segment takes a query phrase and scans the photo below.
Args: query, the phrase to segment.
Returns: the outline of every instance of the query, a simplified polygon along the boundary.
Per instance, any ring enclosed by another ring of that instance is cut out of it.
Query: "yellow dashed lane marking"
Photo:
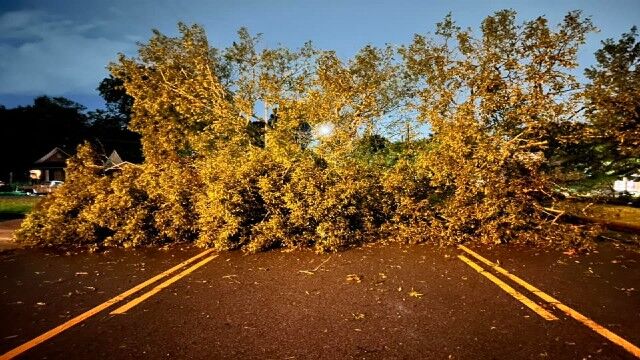
[[[122,314],[139,304],[145,300],[156,294],[163,289],[167,287],[204,265],[218,256],[219,255],[215,255],[207,258],[201,261],[171,278],[153,288],[153,289],[111,312],[111,314]]]
[[[80,323],[135,293],[165,277],[200,258],[212,253],[213,249],[209,249],[161,273],[101,304],[52,329],[0,356],[0,360],[11,359],[46,341],[68,329]]]
[[[558,318],[519,292],[490,273],[486,271],[480,266],[463,255],[457,257],[470,266],[479,273],[487,278],[503,290],[528,307],[546,320],[550,321],[553,320],[558,320]]]
[[[459,244],[459,248],[466,252],[478,260],[491,267],[498,272],[506,276],[513,281],[522,286],[545,301],[551,304],[563,312],[612,342],[622,347],[637,358],[640,358],[640,348],[621,337],[587,317],[562,303],[558,300],[525,281],[517,276],[512,274],[501,267],[464,246]]]

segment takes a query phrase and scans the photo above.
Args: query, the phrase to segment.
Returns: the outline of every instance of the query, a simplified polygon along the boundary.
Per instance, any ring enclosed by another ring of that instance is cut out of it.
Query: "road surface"
[[[582,256],[511,246],[455,248],[439,248],[429,245],[373,245],[333,254],[317,254],[305,250],[289,252],[276,251],[247,255],[240,252],[214,253],[186,246],[167,249],[111,250],[101,253],[72,253],[27,249],[10,250],[0,253],[0,353],[2,358],[65,359],[81,358],[104,359],[174,358],[197,359],[235,358],[252,359],[409,359],[413,358],[458,359],[640,359],[640,255],[609,244],[600,245],[595,252]]]

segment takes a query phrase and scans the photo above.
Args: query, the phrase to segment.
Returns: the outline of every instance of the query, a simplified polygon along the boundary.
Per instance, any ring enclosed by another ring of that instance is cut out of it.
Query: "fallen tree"
[[[101,170],[90,147],[82,147],[69,166],[69,181],[27,218],[17,235],[20,241],[37,244],[72,243],[135,246],[148,244],[185,241],[222,250],[240,248],[255,251],[276,247],[312,246],[321,251],[334,250],[389,237],[411,242],[430,241],[444,244],[474,241],[490,243],[518,241],[549,245],[580,245],[592,232],[590,227],[561,224],[544,212],[544,207],[554,202],[552,158],[565,123],[574,122],[577,83],[569,71],[576,66],[576,52],[593,26],[577,12],[572,12],[553,30],[543,17],[517,25],[513,11],[501,11],[484,19],[479,37],[457,27],[450,16],[437,26],[435,38],[416,35],[412,44],[397,49],[366,46],[350,60],[343,61],[330,51],[318,51],[308,44],[299,49],[260,49],[259,40],[242,28],[237,42],[225,50],[210,48],[202,27],[179,24],[181,36],[174,39],[156,32],[135,58],[122,57],[109,67],[114,77],[123,80],[127,93],[134,98],[130,128],[141,135],[145,163],[108,173]],[[432,132],[419,134],[426,125]]]

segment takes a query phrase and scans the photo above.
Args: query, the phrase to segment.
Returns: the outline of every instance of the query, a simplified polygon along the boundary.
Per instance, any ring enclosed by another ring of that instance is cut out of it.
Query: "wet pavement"
[[[290,252],[276,251],[248,255],[241,252],[220,253],[217,257],[158,291],[123,314],[111,315],[110,311],[163,282],[165,278],[24,352],[23,358],[155,358],[356,359],[449,358],[462,359],[634,359],[632,354],[483,264],[477,263],[557,317],[556,322],[544,319],[459,259],[462,249],[417,245],[379,244],[332,254],[318,254],[304,250]],[[166,249],[112,250],[100,253],[70,253],[28,249],[9,250],[0,254],[0,353],[6,352],[199,253],[203,250],[177,246]],[[577,256],[556,251],[504,246],[471,248],[633,344],[640,345],[640,255],[609,243],[598,246],[592,254]]]

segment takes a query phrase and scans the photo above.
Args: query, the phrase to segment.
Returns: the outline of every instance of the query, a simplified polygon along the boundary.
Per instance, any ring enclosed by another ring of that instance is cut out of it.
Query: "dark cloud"
[[[579,57],[583,68],[593,62],[593,51],[600,47],[599,41],[607,37],[616,38],[632,26],[640,10],[640,0],[619,0],[604,2],[541,0],[531,3],[516,1],[472,2],[459,0],[437,1],[406,0],[384,1],[358,0],[306,0],[302,1],[270,0],[235,0],[231,1],[195,0],[187,2],[175,0],[19,0],[0,3],[0,103],[10,106],[17,104],[15,99],[25,99],[34,94],[92,96],[98,98],[95,89],[102,78],[107,75],[105,66],[121,52],[134,55],[137,41],[145,41],[151,34],[150,29],[155,28],[169,35],[176,35],[176,21],[204,24],[213,47],[227,47],[235,38],[236,29],[244,25],[252,31],[264,33],[265,44],[270,47],[279,43],[288,47],[296,47],[311,39],[319,48],[332,48],[342,57],[352,56],[363,44],[405,43],[411,41],[412,34],[432,31],[434,24],[450,11],[461,25],[476,28],[483,17],[501,8],[513,8],[518,11],[520,19],[530,19],[545,14],[556,24],[568,10],[583,8],[586,15],[593,15],[595,22],[604,32],[590,37]]]
[[[63,18],[37,10],[22,10],[3,13],[0,18],[0,94],[26,94],[42,92],[56,94],[91,91],[106,74],[105,66],[108,59],[113,59],[118,52],[131,51],[135,42],[119,39],[112,39],[100,36],[99,28],[104,25],[98,22],[86,23]]]

